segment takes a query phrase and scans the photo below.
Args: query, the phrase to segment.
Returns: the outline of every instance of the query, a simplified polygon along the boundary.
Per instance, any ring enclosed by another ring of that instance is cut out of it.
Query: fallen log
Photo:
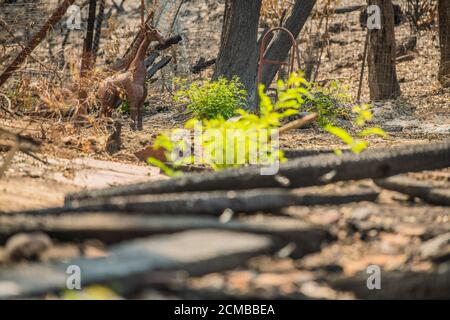
[[[382,188],[402,193],[410,196],[419,198],[429,203],[433,204],[446,206],[450,206],[450,185],[443,187],[433,186],[428,183],[424,181],[417,180],[413,178],[402,176],[395,176],[390,178],[374,180],[375,183]]]
[[[294,252],[297,257],[318,250],[324,242],[332,239],[331,234],[323,228],[305,223],[297,219],[281,217],[251,216],[222,223],[218,218],[193,215],[160,215],[130,214],[124,215],[120,213],[95,213],[87,212],[82,214],[44,215],[9,214],[0,216],[0,243],[4,244],[13,235],[19,233],[29,233],[40,232],[60,241],[80,241],[94,238],[108,244],[119,242],[152,235],[167,234],[189,230],[206,229],[211,229],[244,232],[275,236],[285,244],[294,243],[296,247]]]
[[[368,273],[365,271],[352,276],[343,276],[331,277],[329,282],[332,287],[338,290],[349,292],[353,292],[358,299],[448,299],[448,292],[450,292],[450,262],[443,263],[437,268],[433,268],[428,271],[382,271],[382,290],[368,290],[367,285]]]
[[[314,156],[324,154],[334,154],[336,150],[330,149],[303,149],[305,150],[299,149],[291,149],[287,150],[283,150],[284,156],[288,159],[298,158],[301,157]],[[347,152],[350,150],[344,150],[343,151]]]
[[[317,190],[313,191],[296,189],[292,190],[278,189],[262,189],[244,190],[239,192],[227,191],[173,193],[153,195],[123,196],[87,200],[79,203],[72,203],[71,207],[60,208],[65,211],[107,211],[140,212],[148,214],[162,213],[169,214],[177,214],[181,213],[188,214],[220,215],[227,209],[237,212],[246,212],[250,213],[259,211],[272,212],[288,206],[309,205],[338,204],[362,201],[375,201],[379,193],[369,188],[359,188],[350,191],[346,189],[341,192],[335,190],[318,194]]]
[[[69,6],[73,4],[75,0],[64,0],[61,5],[57,8],[39,31],[32,38],[17,56],[14,60],[5,70],[0,76],[0,86],[2,86],[12,74],[15,70],[16,71],[29,55],[39,44],[46,36],[48,32],[64,15]]]
[[[149,79],[153,77],[156,73],[158,71],[168,65],[169,63],[172,59],[172,57],[168,56],[161,58],[159,61],[147,69],[147,79]]]
[[[146,68],[150,67],[159,56],[160,54],[158,51],[164,50],[175,44],[179,43],[182,39],[180,35],[176,35],[178,36],[171,37],[167,39],[165,44],[164,45],[158,44],[145,60],[145,64]]]
[[[161,51],[167,49],[176,44],[177,44],[182,41],[182,39],[181,35],[174,35],[176,36],[169,37],[164,44],[158,44],[155,46],[155,50]]]
[[[31,138],[25,137],[21,135],[10,132],[4,129],[0,128],[0,151],[7,151],[7,154],[2,158],[3,162],[0,166],[0,177],[6,172],[16,152],[20,151],[42,162],[45,162],[35,155],[33,152],[39,150],[39,144]]]
[[[198,62],[193,66],[191,67],[191,71],[193,74],[197,74],[201,72],[203,70],[215,64],[217,60],[217,59],[213,58],[215,59],[205,60],[204,58],[200,58]]]
[[[226,170],[213,173],[191,174],[155,183],[145,183],[116,187],[100,190],[90,190],[67,195],[65,199],[66,206],[70,206],[74,203],[93,198],[101,198],[124,195],[153,194],[193,191],[218,190],[236,190],[256,188],[293,188],[327,184],[332,182],[364,179],[369,178],[377,179],[396,175],[400,173],[439,169],[450,166],[450,140],[441,143],[422,145],[399,146],[388,149],[371,149],[359,154],[344,154],[340,156],[328,154],[294,159],[280,165],[278,175],[261,175],[260,167],[249,167],[232,170]]]
[[[311,123],[317,119],[318,118],[318,114],[314,113],[293,121],[283,126],[279,129],[279,134],[281,135],[286,133],[292,130],[300,128],[305,126]]]
[[[156,51],[152,51],[149,55],[145,60],[144,63],[146,68],[150,67],[158,57],[159,57],[160,53]]]
[[[33,139],[29,137],[14,133],[2,128],[0,128],[0,137],[7,138],[5,139],[9,140],[14,143],[18,142],[20,145],[21,149],[25,150],[26,151],[36,151],[38,150],[40,146],[39,142],[38,142]],[[7,144],[6,140],[1,143]]]
[[[0,298],[30,297],[66,289],[68,277],[72,271],[68,271],[70,266],[76,266],[80,268],[82,275],[80,279],[82,287],[92,283],[104,283],[112,281],[116,283],[132,281],[155,271],[183,270],[193,275],[200,275],[212,272],[221,271],[241,265],[249,258],[260,254],[271,253],[279,249],[280,245],[274,240],[266,236],[243,233],[214,230],[203,230],[199,231],[189,231],[170,235],[134,240],[115,245],[109,248],[107,256],[95,259],[81,258],[72,259],[65,263],[37,263],[0,269]],[[141,282],[135,281],[136,286]]]

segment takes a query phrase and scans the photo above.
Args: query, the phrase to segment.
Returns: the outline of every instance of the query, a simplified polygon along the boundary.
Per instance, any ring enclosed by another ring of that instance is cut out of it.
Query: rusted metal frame
[[[299,56],[295,38],[289,30],[283,27],[276,27],[268,30],[263,37],[260,46],[260,55],[258,71],[258,83],[262,83],[263,69],[264,64],[268,64],[287,65],[289,66],[289,74],[292,74],[294,72],[294,68],[295,58]],[[284,61],[276,61],[272,60],[264,59],[264,56],[266,48],[266,41],[268,36],[272,33],[277,31],[282,31],[287,33],[291,39],[292,45],[289,56],[289,63]]]
[[[289,69],[288,70],[288,76],[294,72],[294,68],[295,58],[299,59],[299,54],[297,44],[295,38],[291,32],[287,28],[281,27],[275,27],[268,30],[261,39],[260,48],[259,62],[258,69],[258,85],[262,83],[263,77],[263,68],[264,64],[281,65],[279,66],[287,65]],[[291,49],[289,52],[288,62],[284,61],[277,61],[268,59],[264,59],[265,51],[267,47],[266,45],[267,39],[270,35],[277,31],[281,31],[287,33],[292,43]],[[257,106],[258,114],[259,112],[259,97],[257,97],[258,101]]]
[[[14,60],[4,71],[0,76],[0,86],[2,86],[9,78],[15,70],[17,70],[30,54],[39,44],[46,36],[49,30],[63,17],[69,6],[73,4],[75,0],[64,0],[62,4],[57,8],[43,26],[32,38],[17,56]]]

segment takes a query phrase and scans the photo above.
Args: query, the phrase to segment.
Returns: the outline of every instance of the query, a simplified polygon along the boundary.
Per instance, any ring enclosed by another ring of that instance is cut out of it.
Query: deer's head
[[[166,41],[164,37],[159,30],[147,23],[146,25],[145,23],[145,28],[144,30],[146,38],[150,40],[150,42],[152,41],[156,41],[160,43],[162,45],[164,45]]]

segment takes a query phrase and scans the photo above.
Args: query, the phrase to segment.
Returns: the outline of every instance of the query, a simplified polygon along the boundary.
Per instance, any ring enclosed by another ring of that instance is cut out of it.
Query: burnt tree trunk
[[[81,74],[84,75],[84,73],[92,68],[93,58],[93,42],[94,32],[96,13],[96,4],[97,0],[89,0],[89,4],[88,19],[87,27],[86,36],[84,40],[82,57],[81,66]]]
[[[223,26],[222,31],[220,52],[216,64],[215,71],[213,77],[214,80],[222,76],[229,79],[238,76],[249,94],[255,89],[255,76],[257,68],[258,59],[254,59],[254,53],[257,48],[258,29],[261,5],[261,0],[244,1],[240,0],[226,0]]]
[[[441,59],[439,73],[439,81],[446,87],[450,87],[450,0],[439,0],[438,6],[439,16],[439,35],[440,43]]]
[[[283,26],[291,32],[295,38],[297,38],[311,13],[317,0],[296,0],[290,15]],[[264,58],[267,60],[279,60],[283,61],[287,59],[290,50],[292,46],[291,41],[287,34],[283,32],[279,32],[275,36],[272,42],[265,52]],[[262,82],[267,88],[273,80],[279,68],[279,65],[264,65],[264,73]]]
[[[369,52],[368,56],[369,76],[369,84],[371,100],[380,100],[394,98],[400,96],[400,87],[397,79],[396,68],[396,48],[394,26],[394,12],[391,0],[369,0],[370,5],[377,5],[381,10],[381,29],[374,29],[370,30]]]
[[[99,48],[101,36],[102,23],[103,23],[104,18],[105,0],[99,0],[98,11],[97,18],[95,26],[95,32],[93,44],[92,48],[93,56],[93,65],[95,64],[96,56]]]
[[[257,42],[258,25],[261,5],[261,1],[247,1],[227,0],[225,10],[224,20],[221,43],[221,48],[213,79],[223,76],[230,79],[234,76],[238,76],[243,83],[248,93],[248,106],[252,111],[256,111],[256,98],[257,72],[259,56],[259,50],[260,42]],[[296,0],[293,6],[292,10],[283,27],[287,28],[297,38],[312,11],[317,0]],[[275,35],[273,40],[265,52],[265,59],[274,60],[285,60],[291,48],[291,42],[287,35],[280,33]],[[273,80],[279,68],[279,65],[265,65],[263,76],[263,82],[267,87]]]

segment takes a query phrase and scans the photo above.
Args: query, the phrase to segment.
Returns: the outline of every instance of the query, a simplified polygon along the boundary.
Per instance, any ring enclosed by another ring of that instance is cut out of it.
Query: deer
[[[143,130],[142,117],[142,111],[145,100],[147,96],[145,59],[147,50],[151,42],[158,41],[161,45],[165,45],[165,39],[157,29],[146,23],[143,28],[144,36],[134,57],[129,64],[123,71],[119,72],[112,76],[105,79],[99,86],[99,97],[102,115],[106,117],[111,117],[113,111],[119,105],[124,94],[130,106],[130,114],[132,122],[131,127],[132,131]]]

